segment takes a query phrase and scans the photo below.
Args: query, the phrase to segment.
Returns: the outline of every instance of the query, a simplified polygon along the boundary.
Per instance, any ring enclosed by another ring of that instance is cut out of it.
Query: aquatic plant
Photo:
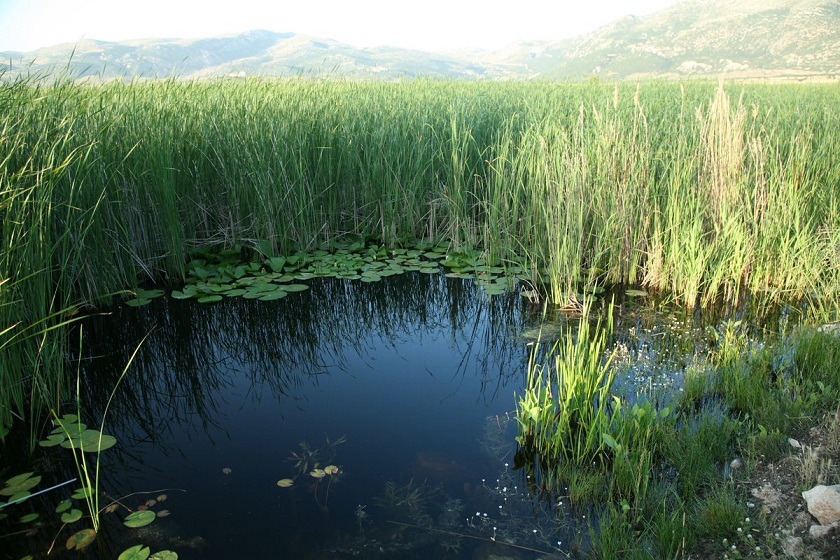
[[[552,345],[544,362],[539,363],[540,347],[538,343],[533,345],[523,394],[517,397],[516,419],[518,426],[517,441],[521,447],[530,448],[546,463],[585,465],[597,460],[603,461],[608,447],[602,435],[610,432],[613,412],[610,391],[615,375],[615,369],[610,367],[611,354],[606,352],[607,334],[612,330],[612,316],[609,307],[606,312],[606,322],[599,316],[594,325],[590,322],[592,299],[587,297],[576,331],[569,327],[568,332]]]

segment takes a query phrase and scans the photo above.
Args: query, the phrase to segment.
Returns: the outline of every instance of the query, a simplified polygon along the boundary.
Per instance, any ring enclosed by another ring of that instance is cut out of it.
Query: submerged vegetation
[[[768,302],[798,301],[811,319],[836,320],[840,295],[840,129],[837,85],[812,85],[464,83],[417,80],[397,83],[305,80],[140,81],[94,85],[22,79],[0,85],[0,341],[0,438],[16,423],[29,426],[34,446],[48,410],[61,419],[67,398],[68,326],[86,309],[138,286],[128,301],[137,306],[163,293],[210,302],[234,295],[270,301],[307,288],[297,282],[324,275],[369,281],[406,269],[483,276],[488,294],[505,292],[514,276],[527,281],[527,293],[560,308],[574,308],[595,285],[626,284],[667,294],[688,308],[737,303],[756,294]],[[586,297],[580,324],[545,355],[537,347],[517,407],[520,449],[517,466],[533,470],[535,488],[552,495],[564,487],[572,504],[604,502],[593,552],[603,558],[618,557],[632,539],[644,541],[642,557],[676,558],[701,537],[719,538],[723,528],[742,516],[733,478],[716,485],[734,452],[749,458],[781,452],[787,437],[840,399],[838,343],[831,335],[808,331],[784,338],[779,346],[750,346],[734,320],[715,333],[709,360],[686,367],[682,394],[669,400],[654,393],[629,401],[613,392],[615,369],[609,366],[611,311],[596,326]],[[313,466],[315,501],[326,504],[334,475],[301,450],[302,472]],[[417,487],[393,485],[393,503],[405,506]],[[360,532],[366,515],[360,504],[357,516]]]

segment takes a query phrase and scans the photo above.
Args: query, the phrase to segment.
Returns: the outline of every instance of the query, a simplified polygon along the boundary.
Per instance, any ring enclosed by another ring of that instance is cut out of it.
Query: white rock
[[[802,447],[799,441],[793,438],[789,438],[788,441],[791,446],[795,449],[799,449]]]
[[[819,485],[801,494],[807,503],[809,513],[815,517],[822,525],[829,525],[840,520],[840,485],[829,486]]]
[[[826,526],[827,525],[815,525],[810,525],[809,533],[812,537],[817,538],[821,538],[825,536],[836,525],[834,524]]]

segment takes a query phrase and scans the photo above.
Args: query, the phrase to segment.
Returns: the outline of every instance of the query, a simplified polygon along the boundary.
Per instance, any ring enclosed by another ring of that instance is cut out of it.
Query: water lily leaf
[[[44,447],[52,447],[58,445],[62,443],[67,439],[65,434],[61,433],[59,434],[51,434],[45,439],[39,442],[39,446]]]
[[[130,547],[123,552],[118,556],[118,560],[147,560],[150,555],[150,548],[141,544]]]
[[[430,267],[422,267],[417,269],[419,273],[428,274],[435,274],[439,272],[440,272],[439,268],[435,267],[434,268]]]
[[[168,498],[167,494],[161,494],[157,496],[156,499],[158,502],[162,502],[166,500]]]
[[[644,297],[648,295],[647,291],[641,290],[633,289],[629,289],[625,291],[625,295],[629,297]]]
[[[68,499],[69,500],[65,500],[58,504],[58,505],[55,509],[56,514],[57,513],[62,513],[70,509],[71,505],[72,505],[72,501]]]
[[[245,289],[240,288],[236,288],[227,291],[223,293],[224,296],[231,297],[236,297],[241,296],[245,294],[247,290]]]
[[[143,306],[148,304],[152,301],[150,299],[142,298],[134,298],[125,302],[125,304],[129,306],[136,307]]]
[[[29,523],[34,521],[38,519],[40,514],[36,513],[31,513],[25,515],[21,517],[19,521],[22,523]]]
[[[484,290],[487,295],[500,295],[505,294],[508,290],[506,286],[501,284],[491,283],[493,284],[487,284],[484,286]]]
[[[4,486],[0,491],[0,495],[11,496],[22,492],[27,491],[37,485],[41,480],[41,476],[36,476],[31,472],[18,475],[7,480]]]
[[[68,433],[72,435],[80,433],[87,429],[86,424],[80,422],[77,416],[72,414],[67,414],[61,418],[55,419],[55,423],[59,425],[51,431],[52,434],[63,434]]]
[[[277,485],[282,488],[292,487],[294,483],[293,479],[285,478],[283,479],[278,480]]]
[[[153,511],[147,509],[136,511],[130,514],[124,519],[123,524],[128,527],[136,528],[148,525],[156,519],[156,513]]]
[[[340,470],[338,466],[334,465],[329,465],[323,468],[324,472],[329,475],[333,475],[338,474]]]
[[[140,288],[135,288],[134,292],[137,298],[146,299],[153,299],[162,296],[165,292],[160,289],[156,289],[148,290]]]
[[[322,469],[315,469],[308,474],[314,478],[323,478],[326,474],[324,470]]]
[[[196,300],[200,303],[209,303],[221,301],[223,298],[223,296],[216,294],[211,295],[206,295],[199,298]]]
[[[171,512],[167,509],[163,509],[159,511],[156,514],[157,517],[164,517],[169,516]]]
[[[178,560],[178,555],[176,552],[168,550],[164,550],[155,553],[150,556],[148,560]]]
[[[23,501],[32,494],[28,491],[21,491],[9,497],[8,503],[19,503]]]
[[[82,449],[86,452],[95,453],[109,448],[116,444],[116,437],[106,434],[102,434],[98,431],[89,429],[84,431],[78,437],[71,433],[71,439],[65,441],[61,443],[62,447],[67,448]]]
[[[232,469],[228,467],[226,467],[222,469],[223,474],[225,474],[227,475],[232,473]]]
[[[90,528],[86,528],[70,536],[66,542],[66,546],[67,550],[82,550],[92,543],[96,537],[96,532]]]
[[[173,290],[170,294],[172,298],[181,300],[188,299],[192,298],[196,294],[178,290]]]
[[[92,492],[92,489],[87,487],[80,487],[71,494],[71,498],[79,500],[85,499],[91,496]]]
[[[63,523],[72,523],[79,520],[82,516],[82,512],[78,509],[74,508],[68,512],[63,513],[60,518]]]
[[[273,292],[264,292],[258,299],[261,301],[272,301],[281,299],[287,296],[289,294],[283,290],[277,290]]]

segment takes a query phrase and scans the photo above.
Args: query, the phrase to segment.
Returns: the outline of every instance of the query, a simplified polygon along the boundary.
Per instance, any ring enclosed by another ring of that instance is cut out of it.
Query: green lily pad
[[[82,512],[78,509],[74,508],[68,512],[63,513],[60,518],[63,523],[72,523],[79,520],[82,516]]]
[[[84,430],[78,437],[71,433],[71,438],[61,443],[62,447],[67,448],[82,449],[86,452],[95,453],[105,450],[115,445],[117,441],[115,437],[107,434],[101,434],[98,430]]]
[[[140,544],[131,547],[122,552],[118,557],[118,560],[147,560],[150,555],[150,551],[149,547]]]
[[[168,550],[164,550],[155,553],[150,556],[148,560],[178,560],[178,555],[176,552]]]
[[[625,295],[629,297],[644,297],[648,295],[647,291],[641,290],[633,289],[629,289],[625,291]]]
[[[96,537],[96,532],[90,528],[86,528],[70,536],[66,542],[66,546],[67,550],[82,550],[92,543]]]
[[[490,284],[484,284],[484,290],[487,295],[500,295],[505,294],[508,290],[506,286],[501,284],[494,283]]]
[[[123,522],[125,526],[133,528],[139,528],[150,524],[156,519],[156,515],[154,511],[146,509],[133,512],[126,517]]]
[[[309,289],[309,285],[296,283],[294,284],[287,284],[283,286],[283,289],[288,292],[300,292],[305,291]]]
[[[127,306],[137,307],[147,305],[152,301],[150,299],[140,298],[134,298],[125,302]]]
[[[221,301],[223,298],[223,296],[216,294],[212,295],[206,295],[198,298],[197,301],[200,303],[209,303]]]
[[[282,290],[276,290],[278,291],[262,293],[264,294],[257,298],[261,301],[272,301],[281,299],[287,296],[288,293]]]
[[[19,503],[23,501],[32,494],[27,490],[26,491],[22,491],[15,494],[9,497],[8,502],[9,504],[14,503]]]
[[[56,514],[57,513],[62,513],[70,509],[71,505],[72,505],[72,501],[68,499],[69,500],[65,500],[58,504],[58,505],[55,509]]]
[[[227,291],[223,293],[224,296],[229,297],[236,297],[241,296],[245,294],[247,290],[245,289],[239,288],[235,288],[237,289],[232,289]]]
[[[22,523],[29,523],[34,521],[38,519],[40,514],[36,513],[30,513],[21,517],[19,521]]]
[[[31,472],[18,475],[7,480],[4,486],[0,491],[0,495],[11,496],[28,490],[36,486],[41,480],[41,476],[36,476]]]
[[[80,487],[71,494],[71,498],[79,500],[83,500],[86,499],[92,495],[92,489],[87,487]]]
[[[285,478],[283,479],[278,480],[277,485],[278,486],[282,488],[292,487],[294,483],[293,479]]]
[[[51,447],[62,444],[67,438],[64,434],[50,434],[47,438],[39,442],[39,446],[44,447]]]

